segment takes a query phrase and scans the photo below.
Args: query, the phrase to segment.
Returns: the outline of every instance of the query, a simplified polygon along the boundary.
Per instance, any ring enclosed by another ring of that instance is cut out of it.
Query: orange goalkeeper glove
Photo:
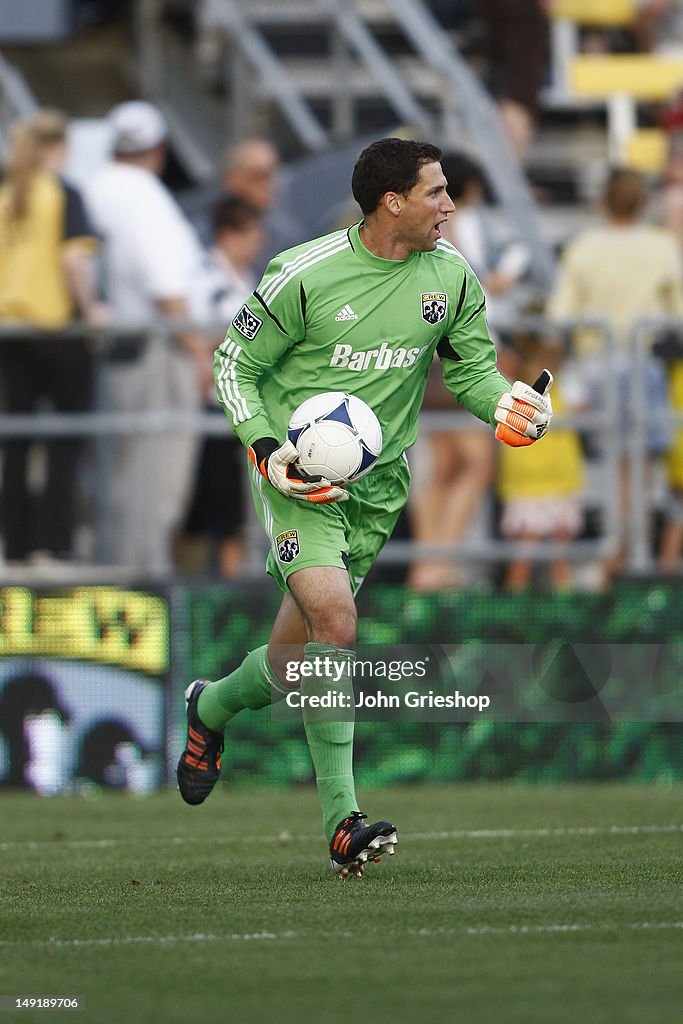
[[[319,504],[348,500],[348,492],[321,476],[308,475],[298,464],[299,454],[290,439],[281,444],[275,439],[268,437],[255,441],[248,449],[249,458],[259,471],[275,488],[288,497]]]
[[[549,392],[553,382],[552,374],[544,369],[532,386],[518,380],[514,382],[510,391],[503,394],[500,398],[494,413],[497,424],[495,435],[497,439],[513,447],[527,446],[539,439],[546,433],[552,418],[552,405]]]

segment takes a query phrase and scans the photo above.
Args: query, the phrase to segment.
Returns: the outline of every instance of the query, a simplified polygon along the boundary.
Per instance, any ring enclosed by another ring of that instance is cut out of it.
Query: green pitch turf
[[[0,995],[80,996],[87,1002],[84,1012],[0,1012],[0,1020],[91,1021],[100,1024],[185,1024],[275,1021],[279,1024],[430,1024],[443,1021],[519,1024],[671,1024],[682,1017],[683,991],[683,793],[679,790],[609,785],[525,788],[493,784],[484,786],[417,788],[370,792],[362,804],[373,816],[394,818],[401,840],[396,856],[370,866],[364,879],[335,880],[328,868],[314,791],[214,793],[202,808],[186,807],[175,792],[142,799],[111,795],[99,799],[34,797],[9,794],[0,796]]]

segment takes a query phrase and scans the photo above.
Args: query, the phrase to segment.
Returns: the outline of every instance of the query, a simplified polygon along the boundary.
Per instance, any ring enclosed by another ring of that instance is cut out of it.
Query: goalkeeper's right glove
[[[296,465],[299,457],[298,451],[289,439],[281,445],[275,438],[267,437],[255,441],[248,449],[249,457],[258,470],[275,488],[288,497],[319,504],[348,500],[348,492],[321,476],[311,476]]]

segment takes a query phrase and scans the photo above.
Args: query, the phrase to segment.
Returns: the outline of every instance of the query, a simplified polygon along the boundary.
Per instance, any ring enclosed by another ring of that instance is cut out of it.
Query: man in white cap
[[[192,291],[201,292],[203,253],[192,228],[160,178],[166,161],[166,124],[160,111],[150,103],[135,100],[115,106],[107,118],[111,131],[111,159],[86,189],[86,200],[93,220],[104,241],[104,286],[117,326],[140,328],[142,336],[159,320],[191,321],[199,318]],[[147,569],[168,568],[173,535],[185,512],[197,448],[197,440],[187,433],[168,436],[118,435],[112,445],[113,455],[106,506],[108,558],[116,563]],[[161,348],[148,340],[120,342],[113,348],[107,367],[105,388],[109,407],[132,412],[160,406],[183,412],[197,411],[212,375],[212,359],[209,347],[202,335],[186,332]]]

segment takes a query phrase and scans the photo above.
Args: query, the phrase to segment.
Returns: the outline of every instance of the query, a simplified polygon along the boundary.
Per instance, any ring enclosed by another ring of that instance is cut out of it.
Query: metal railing
[[[682,318],[648,317],[640,318],[634,326],[630,336],[629,360],[633,386],[629,390],[628,400],[629,430],[624,445],[624,454],[628,461],[628,565],[633,574],[651,573],[655,565],[652,550],[652,521],[651,478],[652,458],[648,451],[648,436],[655,431],[674,431],[683,429],[683,408],[677,409],[671,405],[656,407],[647,392],[646,368],[654,343],[661,341],[664,334],[669,335],[672,362],[683,360],[683,322]]]
[[[584,505],[598,513],[602,527],[597,537],[564,542],[507,540],[493,536],[492,531],[478,540],[467,538],[456,544],[440,545],[401,541],[390,541],[379,556],[379,561],[400,564],[433,558],[455,561],[461,560],[494,564],[522,558],[537,563],[547,563],[560,559],[576,563],[609,559],[618,552],[624,531],[620,515],[618,481],[623,439],[617,427],[618,396],[614,366],[617,357],[613,333],[608,323],[600,318],[566,318],[561,324],[536,316],[505,322],[491,322],[495,330],[512,335],[520,333],[541,338],[552,336],[569,351],[572,331],[579,329],[589,329],[594,333],[605,368],[605,383],[599,407],[554,416],[552,430],[571,429],[586,437],[599,437],[601,442],[592,459],[594,469],[601,482],[600,488],[585,488],[580,500]],[[449,412],[433,412],[423,410],[420,415],[420,433],[451,431],[470,431],[477,426],[483,431],[489,428],[472,417],[463,418]],[[564,336],[561,342],[558,336],[558,326]]]
[[[163,539],[146,561],[125,565],[114,559],[104,560],[97,554],[106,549],[106,537],[102,536],[108,493],[106,448],[116,438],[164,439],[174,435],[194,438],[230,436],[230,429],[225,415],[194,410],[179,411],[170,401],[169,381],[165,369],[174,337],[190,329],[202,332],[215,343],[224,328],[160,323],[149,329],[86,328],[78,324],[48,337],[86,337],[94,355],[97,384],[93,409],[72,414],[45,410],[29,413],[9,413],[0,408],[0,445],[12,438],[41,440],[76,436],[98,441],[90,458],[91,489],[96,496],[93,553],[84,561],[65,564],[62,576],[84,581],[101,580],[110,582],[168,578],[174,571]],[[604,365],[604,388],[600,407],[555,417],[554,428],[566,427],[600,440],[593,467],[600,483],[585,500],[599,512],[601,525],[598,537],[562,543],[540,542],[526,545],[489,536],[474,542],[435,545],[404,541],[390,541],[379,558],[386,563],[403,564],[435,557],[491,564],[521,557],[540,563],[562,557],[575,562],[596,561],[613,556],[627,539],[627,565],[632,572],[642,573],[654,567],[648,530],[651,497],[645,484],[647,455],[646,433],[656,419],[677,428],[683,426],[683,413],[651,410],[645,392],[642,365],[653,331],[681,330],[681,322],[649,319],[638,323],[633,330],[630,354],[632,383],[630,398],[629,429],[626,435],[619,425],[615,343],[608,325],[598,320],[566,320],[561,327],[566,334],[588,326],[599,337]],[[122,340],[147,346],[155,354],[147,383],[145,407],[124,413],[106,405],[103,384],[113,347]],[[248,502],[248,517],[245,525],[246,575],[260,574],[267,545]],[[143,519],[154,520],[160,478],[173,471],[173,466],[164,465],[151,446],[146,495],[138,495]],[[421,415],[421,432],[472,430],[478,421],[449,413],[424,411]],[[627,522],[622,521],[619,498],[619,468],[624,457],[629,461],[631,494]],[[545,336],[551,325],[543,319],[531,318],[504,327]],[[39,577],[41,571],[3,566],[2,575],[10,583]],[[36,330],[2,328],[0,345],[9,338],[36,337]],[[245,479],[248,465],[244,459]]]

